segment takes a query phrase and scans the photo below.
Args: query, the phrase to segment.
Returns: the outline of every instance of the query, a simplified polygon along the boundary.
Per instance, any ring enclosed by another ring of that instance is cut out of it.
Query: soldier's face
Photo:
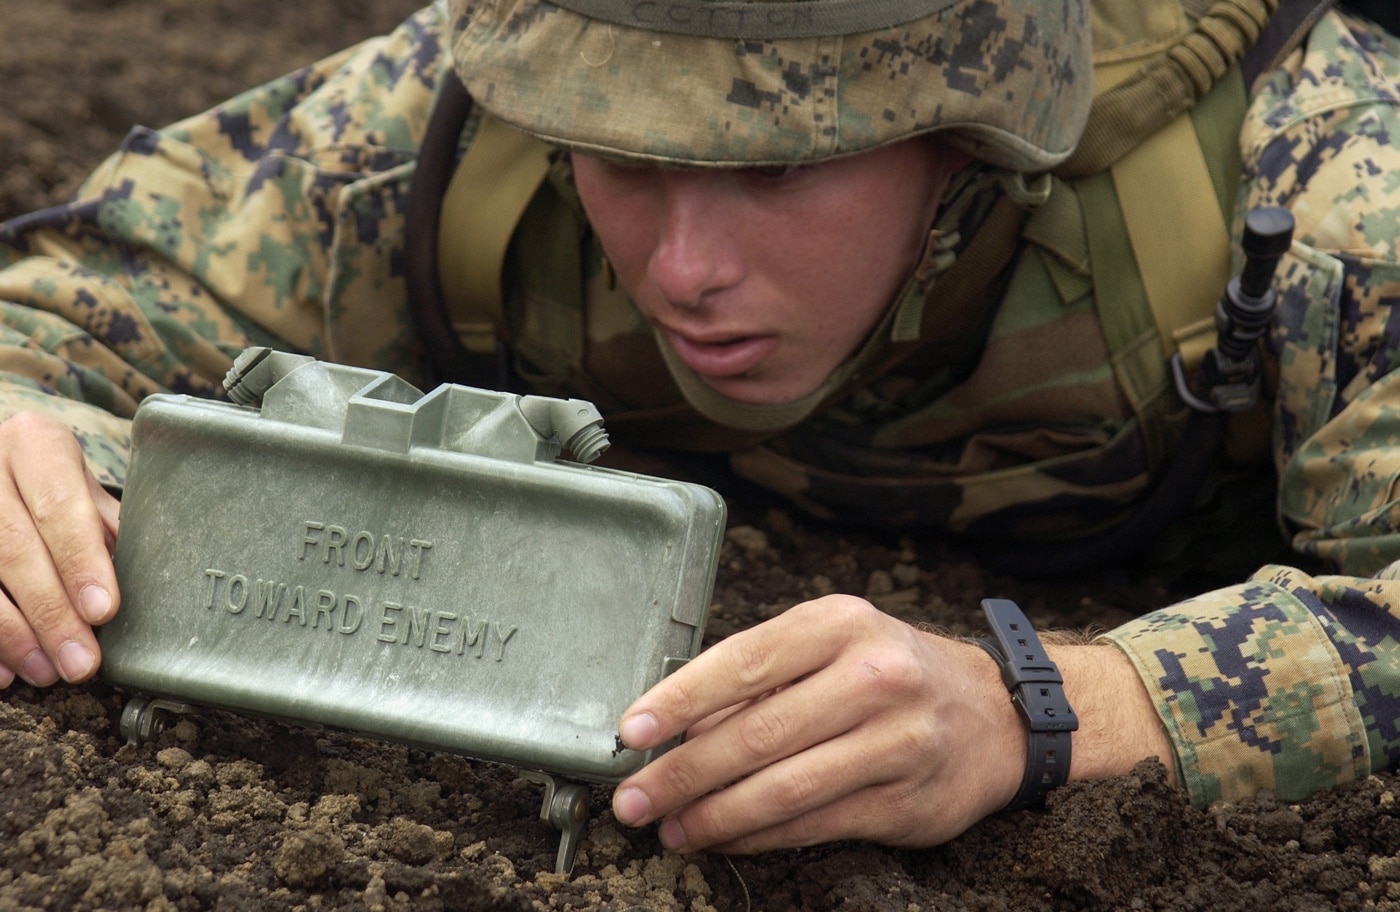
[[[969,161],[965,155],[933,141],[911,140],[850,157],[794,169],[684,170],[616,162],[574,153],[576,189],[620,283],[677,356],[718,393],[747,403],[787,402],[809,393],[862,344],[915,265],[947,181]]]

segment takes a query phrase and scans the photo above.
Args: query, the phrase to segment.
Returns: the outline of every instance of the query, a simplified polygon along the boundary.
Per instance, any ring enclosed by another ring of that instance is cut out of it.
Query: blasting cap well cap
[[[942,131],[977,158],[1015,171],[1036,172],[1051,168],[1071,153],[1087,116],[1092,93],[1089,0],[552,0],[451,0],[453,63],[475,101],[506,122],[549,141],[591,152],[695,166],[737,166],[810,162],[855,153],[921,134]]]

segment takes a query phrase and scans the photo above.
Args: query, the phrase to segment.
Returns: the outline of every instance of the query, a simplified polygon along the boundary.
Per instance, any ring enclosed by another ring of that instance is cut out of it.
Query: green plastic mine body
[[[133,423],[133,452],[115,557],[122,596],[121,611],[100,633],[107,681],[150,698],[326,726],[590,782],[616,783],[652,757],[618,748],[615,725],[627,704],[700,649],[725,519],[722,498],[706,487],[558,460],[562,448],[595,455],[607,442],[590,404],[444,385],[426,395],[394,376],[251,348],[225,381],[237,405],[162,394],[144,400]]]

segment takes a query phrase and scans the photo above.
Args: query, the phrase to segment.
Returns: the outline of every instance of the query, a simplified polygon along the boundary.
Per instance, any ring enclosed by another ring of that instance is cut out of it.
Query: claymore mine
[[[590,403],[443,385],[426,395],[396,376],[254,347],[242,353],[224,383],[235,405],[162,394],[144,400],[133,423],[133,451],[115,557],[124,608],[100,633],[105,679],[131,693],[120,723],[128,741],[149,737],[169,713],[209,707],[350,732],[514,766],[545,784],[541,817],[562,830],[556,870],[568,871],[585,823],[589,783],[616,783],[647,763],[654,753],[619,749],[615,725],[629,703],[700,649],[725,519],[722,498],[701,486],[583,465],[607,448],[600,416]],[[566,448],[578,462],[555,459]]]

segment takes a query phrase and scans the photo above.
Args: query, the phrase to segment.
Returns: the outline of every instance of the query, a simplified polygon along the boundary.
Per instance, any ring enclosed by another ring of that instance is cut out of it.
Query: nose
[[[689,309],[701,307],[710,295],[738,284],[744,276],[745,268],[740,237],[743,219],[727,192],[724,173],[696,171],[667,173],[664,178],[665,190],[661,198],[657,242],[648,261],[648,277],[671,305]]]

